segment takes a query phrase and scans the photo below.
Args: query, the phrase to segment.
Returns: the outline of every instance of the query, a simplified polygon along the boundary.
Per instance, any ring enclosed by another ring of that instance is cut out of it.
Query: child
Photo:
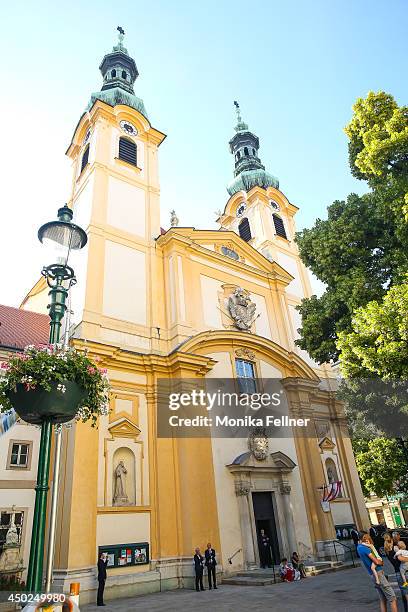
[[[281,560],[280,567],[280,574],[282,581],[291,582],[293,582],[295,578],[295,571],[288,563],[288,562],[287,558],[283,557]]]
[[[402,586],[407,588],[408,584],[406,577],[406,574],[408,570],[408,551],[404,542],[399,540],[397,544],[398,548],[393,558],[400,560],[400,572],[403,582]]]
[[[369,535],[364,535],[364,537],[361,543],[366,546],[370,548],[372,553],[377,559],[381,559],[381,557],[377,551],[374,545],[374,543],[372,539]],[[377,585],[379,585],[380,584],[376,565],[373,561],[371,564],[371,570],[374,577],[374,579]]]

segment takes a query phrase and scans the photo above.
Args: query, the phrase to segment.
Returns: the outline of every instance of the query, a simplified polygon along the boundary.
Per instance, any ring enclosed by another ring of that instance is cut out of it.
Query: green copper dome
[[[244,171],[237,175],[231,183],[227,186],[227,190],[230,195],[231,196],[240,191],[249,192],[253,187],[258,186],[265,189],[269,187],[279,188],[279,183],[278,179],[263,169],[256,169],[252,170]]]
[[[119,25],[118,29],[118,44],[114,46],[111,52],[105,55],[99,67],[103,77],[103,84],[101,90],[92,94],[87,109],[88,111],[92,106],[96,100],[100,100],[112,106],[121,105],[126,105],[138,111],[147,118],[147,113],[142,100],[135,95],[134,90],[134,84],[139,74],[134,59],[130,57],[128,51],[123,45],[124,31]]]
[[[108,104],[113,107],[120,104],[126,105],[140,112],[144,117],[148,118],[147,112],[145,108],[143,100],[139,98],[134,94],[132,94],[118,87],[113,88],[92,93],[90,101],[87,107],[87,111],[92,107],[96,100],[100,100]]]
[[[249,131],[248,126],[242,119],[238,102],[234,101],[237,114],[237,123],[235,127],[235,134],[229,143],[230,147],[230,151],[234,156],[234,180],[226,187],[230,197],[239,191],[248,191],[256,186],[266,189],[270,187],[280,188],[278,179],[266,171],[258,155],[259,145],[259,138],[253,133]]]

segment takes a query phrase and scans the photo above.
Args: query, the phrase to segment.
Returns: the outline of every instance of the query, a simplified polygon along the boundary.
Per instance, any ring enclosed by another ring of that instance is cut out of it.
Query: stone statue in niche
[[[127,470],[124,464],[124,461],[120,461],[114,471],[114,486],[113,505],[119,506],[128,505],[129,503],[128,497],[126,491],[126,478]]]
[[[333,484],[337,479],[335,473],[335,471],[332,466],[329,465],[327,468],[327,472],[328,480],[329,484]]]

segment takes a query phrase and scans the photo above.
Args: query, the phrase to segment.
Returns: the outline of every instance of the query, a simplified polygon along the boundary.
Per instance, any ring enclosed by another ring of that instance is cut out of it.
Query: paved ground
[[[106,607],[100,609],[95,605],[88,605],[81,607],[81,612],[98,612],[102,609],[106,612],[126,612],[136,610],[145,610],[151,612],[171,611],[188,612],[195,610],[210,612],[235,612],[248,609],[252,612],[271,610],[282,612],[379,612],[378,598],[365,570],[357,568],[308,578],[296,583],[283,583],[262,587],[249,587],[220,585],[218,589],[199,593],[189,590],[178,590],[140,596],[130,599],[120,599],[106,603]],[[390,578],[399,599],[399,591],[392,574]],[[399,610],[403,610],[401,602],[398,598]]]

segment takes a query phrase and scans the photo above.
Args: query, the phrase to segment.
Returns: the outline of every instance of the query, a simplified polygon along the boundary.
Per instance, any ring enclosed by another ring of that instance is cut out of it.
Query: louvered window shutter
[[[89,144],[88,144],[85,149],[82,157],[81,164],[81,174],[82,172],[87,164],[88,164],[89,154]]]
[[[119,159],[123,160],[130,164],[137,166],[137,149],[136,144],[132,141],[126,138],[121,137],[119,141]]]
[[[275,229],[277,235],[286,239],[287,239],[287,237],[284,225],[282,218],[277,215],[273,214],[273,218]]]
[[[242,239],[248,242],[252,238],[250,226],[249,222],[247,218],[245,218],[240,222],[239,227],[239,234]]]

